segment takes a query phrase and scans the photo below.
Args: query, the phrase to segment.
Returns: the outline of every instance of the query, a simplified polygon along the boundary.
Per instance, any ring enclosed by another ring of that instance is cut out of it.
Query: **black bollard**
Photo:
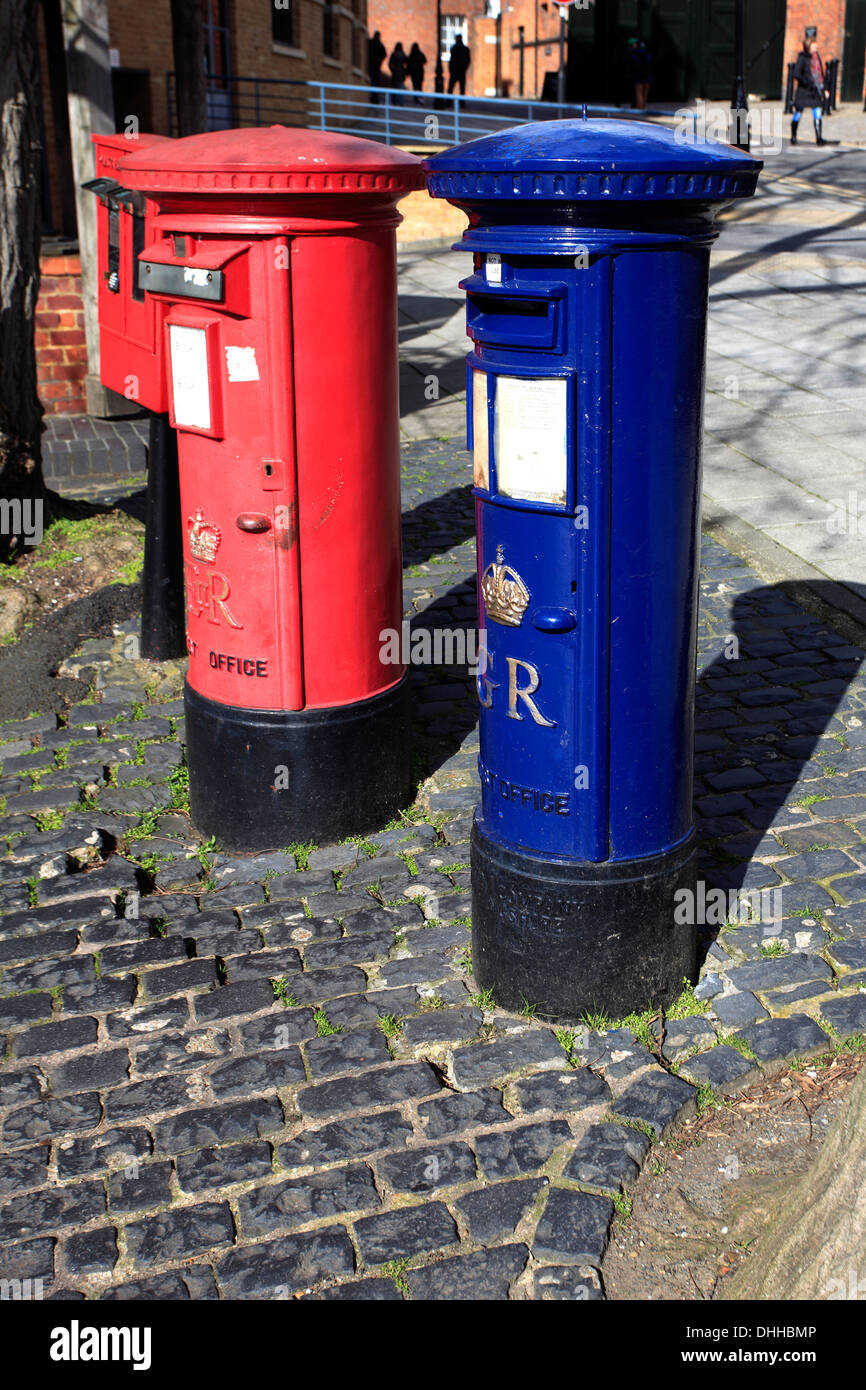
[[[150,416],[141,633],[141,654],[143,658],[159,661],[183,655],[186,651],[183,576],[183,548],[178,468],[177,436],[165,413],[149,412]]]

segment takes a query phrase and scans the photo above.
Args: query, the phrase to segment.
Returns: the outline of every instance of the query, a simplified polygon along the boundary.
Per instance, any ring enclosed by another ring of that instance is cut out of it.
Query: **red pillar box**
[[[178,430],[185,559],[189,667],[185,695],[191,813],[197,828],[231,849],[277,848],[298,840],[331,840],[368,830],[394,814],[411,796],[407,673],[380,660],[382,629],[399,629],[402,618],[395,238],[398,199],[424,184],[420,162],[408,154],[350,136],[275,127],[207,133],[143,149],[121,162],[122,182],[158,203],[153,239],[139,255],[139,276],[149,298],[165,306],[165,356],[171,424]]]

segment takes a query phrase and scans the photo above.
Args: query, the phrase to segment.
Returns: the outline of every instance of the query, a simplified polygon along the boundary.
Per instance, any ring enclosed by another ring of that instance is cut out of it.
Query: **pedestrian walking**
[[[399,41],[395,46],[389,60],[389,66],[391,77],[391,86],[397,90],[401,90],[405,87],[406,73],[406,55],[402,45]],[[395,104],[399,104],[401,98],[395,96],[394,100]]]
[[[652,78],[653,59],[648,44],[643,40],[633,37],[629,42],[629,52],[632,80],[634,88],[634,107],[643,111],[646,107]]]
[[[370,85],[377,88],[385,85],[382,66],[385,60],[387,52],[378,29],[368,40],[368,73]],[[371,97],[372,103],[378,103],[379,99],[378,93],[374,92]]]
[[[406,61],[406,70],[416,93],[423,91],[424,72],[427,59],[416,41],[412,45]],[[416,95],[415,100],[416,104],[420,101]]]
[[[824,99],[827,92],[825,86],[824,69],[816,40],[807,38],[797,60],[794,72],[796,87],[792,116],[791,145],[797,145],[798,127],[804,110],[811,107],[817,145],[824,145],[822,122]]]
[[[461,95],[465,95],[466,89],[466,74],[471,61],[471,54],[470,50],[459,33],[449,51],[449,80],[448,93],[453,93],[455,86],[459,86]]]

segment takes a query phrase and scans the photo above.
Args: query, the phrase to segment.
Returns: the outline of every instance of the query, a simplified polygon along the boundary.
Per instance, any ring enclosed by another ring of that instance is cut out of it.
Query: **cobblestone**
[[[650,1143],[646,1135],[630,1127],[608,1123],[590,1126],[579,1141],[564,1171],[564,1176],[576,1182],[617,1191],[638,1175]]]
[[[553,1187],[549,1193],[547,1203],[536,1230],[532,1248],[535,1256],[542,1261],[560,1264],[586,1264],[596,1267],[600,1264],[607,1245],[609,1228],[614,1212],[613,1202],[607,1197]]]

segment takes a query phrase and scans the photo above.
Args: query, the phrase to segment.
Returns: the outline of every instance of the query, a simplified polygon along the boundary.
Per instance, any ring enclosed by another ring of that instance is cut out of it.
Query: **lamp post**
[[[434,83],[434,89],[436,93],[444,93],[444,72],[442,60],[442,25],[441,0],[437,0],[436,9],[436,63]]]
[[[524,94],[525,32],[525,26],[519,24],[518,28],[519,66],[519,96],[523,98]]]
[[[735,70],[731,108],[732,114],[732,125],[731,144],[748,152],[750,148],[749,111],[744,78],[744,0],[735,0],[734,66]]]
[[[566,97],[565,39],[566,33],[566,8],[562,3],[559,7],[560,19],[559,48],[559,65],[557,77],[557,104],[564,105]]]

